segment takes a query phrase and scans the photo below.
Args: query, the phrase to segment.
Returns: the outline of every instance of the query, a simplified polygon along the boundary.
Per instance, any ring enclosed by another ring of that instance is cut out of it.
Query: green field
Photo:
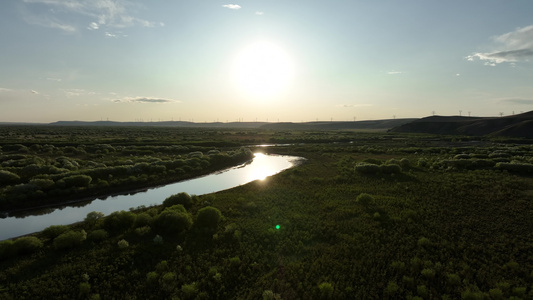
[[[3,211],[69,200],[97,193],[128,189],[139,184],[148,186],[210,172],[246,159],[254,145],[265,143],[291,144],[267,149],[271,153],[306,157],[306,163],[269,178],[229,190],[202,196],[178,195],[167,199],[163,205],[115,213],[104,217],[96,213],[87,216],[87,221],[71,226],[55,226],[29,237],[0,242],[0,299],[35,299],[55,297],[64,299],[410,299],[533,299],[533,146],[530,141],[346,131],[282,131],[251,129],[177,129],[173,128],[0,126],[0,170],[3,174],[0,193]]]

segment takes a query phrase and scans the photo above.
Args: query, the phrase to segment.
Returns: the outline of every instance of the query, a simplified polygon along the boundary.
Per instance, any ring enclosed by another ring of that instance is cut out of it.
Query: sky
[[[500,116],[533,110],[533,0],[446,0],[349,0],[316,1],[312,0],[148,0],[1,0],[0,5],[0,122],[24,122],[45,123],[63,120],[97,121],[101,120],[154,122],[174,120],[201,122],[267,121],[272,122],[342,121],[424,117],[429,115]]]

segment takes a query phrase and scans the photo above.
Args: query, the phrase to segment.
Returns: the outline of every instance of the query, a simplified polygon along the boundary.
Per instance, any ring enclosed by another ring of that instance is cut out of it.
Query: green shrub
[[[489,295],[491,299],[504,299],[504,294],[502,290],[498,288],[494,288],[489,290]]]
[[[420,237],[422,238],[419,238],[418,243],[417,241],[418,246],[423,247],[427,247],[431,246],[431,241],[428,239],[424,237]]]
[[[264,290],[262,294],[262,296],[263,300],[273,300],[275,299],[275,295],[272,290]]]
[[[510,163],[500,162],[496,164],[495,168],[501,170],[505,170],[513,172],[522,173],[533,173],[533,164],[523,163]]]
[[[177,282],[177,278],[176,273],[172,272],[166,272],[161,278],[161,288],[166,291],[169,292],[173,290],[176,286]]]
[[[374,197],[369,194],[365,193],[361,193],[361,194],[357,196],[356,201],[356,202],[360,204],[365,205],[373,204],[375,200],[374,201]]]
[[[183,213],[187,213],[187,211],[183,205],[179,204],[178,205],[174,205],[169,207],[167,207],[162,211],[171,211]]]
[[[11,240],[0,241],[0,260],[3,260],[11,257],[15,255],[16,254],[16,250],[14,246],[14,242]]]
[[[13,245],[15,248],[17,253],[32,253],[38,250],[38,249],[42,248],[43,244],[41,240],[36,237],[32,236],[27,236],[25,237],[21,237],[15,240],[14,244]]]
[[[428,166],[429,164],[428,160],[424,158],[420,158],[418,161],[418,167],[424,168]]]
[[[160,275],[156,272],[153,271],[146,274],[146,279],[147,283],[152,285],[156,283],[157,283],[159,276]]]
[[[187,210],[191,208],[193,204],[192,197],[188,194],[184,192],[183,192],[171,196],[165,199],[163,203],[163,206],[168,207],[180,204],[184,206]]]
[[[132,212],[128,211],[119,211],[112,213],[104,219],[104,224],[105,228],[111,231],[116,232],[123,232],[128,229],[132,227],[136,220],[136,214]]]
[[[419,296],[425,299],[429,297],[429,292],[426,286],[427,285],[418,285],[417,288],[417,292]]]
[[[221,212],[217,208],[209,206],[203,208],[199,210],[197,214],[196,225],[200,227],[204,227],[214,229],[218,228],[218,224],[222,216]]]
[[[182,285],[181,290],[185,297],[185,299],[192,299],[198,292],[198,288],[196,283],[194,282],[190,284],[186,284]]]
[[[323,299],[328,299],[332,298],[333,294],[334,288],[332,284],[328,282],[324,282],[318,285],[318,286],[320,297]]]
[[[28,184],[32,184],[37,186],[41,189],[44,190],[49,189],[53,187],[55,183],[53,180],[49,179],[31,179]]]
[[[189,159],[190,158],[199,158],[203,156],[203,153],[199,151],[194,151],[196,152],[192,152],[187,155]]]
[[[380,160],[372,158],[368,158],[362,161],[365,163],[379,165],[383,164],[382,163]]]
[[[43,230],[41,233],[43,234],[43,236],[49,239],[53,239],[60,235],[60,234],[64,233],[69,230],[69,227],[65,225],[51,225]]]
[[[80,283],[79,284],[79,292],[80,296],[86,296],[90,293],[91,287],[90,283],[86,282],[82,282]]]
[[[92,179],[90,176],[86,175],[75,175],[71,176],[65,177],[58,182],[59,185],[63,185],[67,188],[72,187],[87,187],[91,183]]]
[[[365,163],[360,163],[362,162],[355,164],[355,171],[362,174],[366,174],[370,175],[379,173],[381,167],[375,164]]]
[[[402,168],[397,164],[385,164],[387,165],[383,165],[379,166],[379,169],[382,173],[387,174],[397,174],[402,172]]]
[[[158,245],[164,244],[163,243],[163,237],[159,235],[156,235],[153,240],[154,243]]]
[[[482,300],[486,298],[484,293],[479,291],[473,291],[469,289],[467,290],[462,292],[461,295],[461,299],[468,300]]]
[[[231,257],[229,260],[230,265],[236,267],[234,266],[239,266],[241,264],[241,260],[239,256],[234,256],[236,257]]]
[[[184,231],[189,229],[192,225],[192,220],[191,216],[187,213],[175,210],[165,209],[160,215],[155,218],[154,223],[156,230],[160,232],[171,233],[180,233]]]
[[[461,284],[461,278],[456,274],[448,274],[447,276],[447,280],[448,284],[452,285],[453,286],[460,286]]]
[[[105,240],[108,236],[108,232],[106,230],[102,229],[98,229],[92,231],[88,234],[87,239],[94,242]]]
[[[405,158],[401,158],[403,159],[400,159],[400,165],[402,168],[407,169],[411,167],[411,163],[409,159]]]
[[[87,234],[84,230],[78,231],[74,231],[70,230],[60,235],[53,240],[53,244],[56,249],[62,249],[71,248],[82,244],[82,243],[86,238]]]
[[[147,234],[151,231],[151,227],[149,226],[144,226],[136,228],[134,232],[138,235],[141,236],[143,236]]]
[[[98,220],[105,216],[104,213],[95,211],[91,212],[89,212],[86,216],[84,220],[87,224],[92,225],[94,225],[97,221]]]
[[[434,270],[430,268],[426,268],[422,270],[421,273],[422,276],[427,279],[432,279],[434,278],[436,274],[435,270]]]
[[[137,215],[135,222],[135,227],[140,227],[147,226],[151,225],[152,220],[152,216],[145,212],[138,214]]]
[[[527,287],[515,287],[512,289],[512,293],[514,296],[522,298],[526,296]]]
[[[397,283],[394,281],[390,281],[385,289],[384,294],[389,296],[393,296],[399,291],[399,287]]]
[[[121,239],[117,244],[120,249],[125,249],[125,248],[129,247],[129,244],[125,239]]]

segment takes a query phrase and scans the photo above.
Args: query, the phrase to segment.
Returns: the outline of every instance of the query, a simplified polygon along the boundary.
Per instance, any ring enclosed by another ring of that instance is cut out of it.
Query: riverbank
[[[196,174],[190,177],[182,177],[179,179],[168,179],[161,181],[147,183],[135,188],[123,187],[119,186],[113,187],[107,187],[104,192],[97,191],[89,195],[71,195],[59,200],[56,202],[44,205],[15,209],[4,211],[0,211],[0,218],[11,217],[19,217],[25,215],[24,212],[29,212],[43,209],[64,207],[85,202],[88,202],[99,199],[104,200],[108,198],[124,195],[131,195],[160,187],[174,183],[182,182],[222,172],[250,163],[254,159],[251,159],[244,162],[240,162],[236,165],[216,170],[205,170],[205,173]]]
[[[93,198],[120,193],[124,191],[142,189],[197,177],[243,163],[253,158],[253,154],[249,149],[243,148],[236,150],[224,152],[212,150],[204,155],[201,151],[192,152],[187,155],[166,155],[160,154],[155,157],[142,156],[135,158],[129,156],[127,160],[123,157],[129,152],[121,148],[112,155],[99,157],[99,161],[87,160],[94,159],[94,155],[89,155],[84,159],[80,159],[78,154],[68,157],[62,156],[50,158],[48,154],[35,153],[30,155],[12,154],[0,155],[1,166],[12,166],[8,169],[2,170],[2,176],[13,178],[11,184],[0,185],[0,204],[1,212],[18,211],[51,205],[55,206],[81,199]],[[62,168],[57,168],[57,164],[61,164]],[[114,147],[107,145],[105,149]],[[33,162],[40,162],[39,166]]]
[[[0,240],[14,237],[41,230],[52,225],[67,225],[83,220],[88,213],[95,211],[101,212],[107,215],[117,211],[144,206],[160,205],[169,196],[182,192],[186,192],[192,195],[200,195],[224,190],[235,187],[266,176],[270,176],[301,163],[303,158],[280,155],[263,155],[246,163],[192,179],[155,187],[125,194],[123,193],[102,199],[103,197],[83,202],[73,203],[69,206],[49,207],[34,211],[26,211],[0,220]]]

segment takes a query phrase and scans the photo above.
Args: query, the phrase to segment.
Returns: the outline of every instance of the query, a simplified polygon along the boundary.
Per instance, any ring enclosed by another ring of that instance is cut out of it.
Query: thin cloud
[[[91,22],[87,28],[87,29],[91,30],[95,30],[99,29],[99,25],[95,22]]]
[[[371,104],[338,104],[340,105],[336,105],[336,107],[346,108],[350,108],[365,107],[370,107],[373,105]]]
[[[31,15],[27,15],[23,18],[28,24],[55,29],[58,29],[66,33],[75,33],[77,30],[75,26],[65,23],[52,16],[43,16]]]
[[[148,97],[124,97],[120,99],[116,99],[112,100],[112,102],[119,103],[172,103],[181,102],[175,100],[162,98]]]
[[[25,20],[31,24],[52,28],[60,29],[67,33],[72,33],[78,31],[79,25],[72,23],[74,19],[83,19],[79,17],[86,17],[93,20],[84,23],[84,27],[89,30],[98,30],[104,27],[109,28],[123,28],[137,26],[148,27],[165,26],[160,22],[154,22],[139,18],[131,15],[132,4],[128,1],[124,0],[109,1],[111,0],[23,0],[27,5],[27,9]],[[50,9],[42,10],[39,14],[29,12],[35,5],[45,5]]]
[[[510,63],[517,62],[523,60],[527,60],[528,58],[533,57],[533,49],[522,49],[518,50],[502,51],[490,53],[477,53],[472,55],[468,57],[468,60],[472,61],[476,58],[481,59],[479,60],[484,60],[486,65],[494,66],[497,64],[505,62],[512,62]]]
[[[403,74],[403,72],[399,71],[391,71],[387,72],[387,74],[392,75],[396,75]]]
[[[494,66],[498,64],[506,62],[510,63],[514,63],[522,61],[526,61],[533,57],[533,24],[502,35],[491,38],[497,43],[501,45],[498,50],[490,52],[481,52],[475,53],[466,57],[468,61],[473,61],[477,59],[484,61],[485,65]]]
[[[13,90],[6,88],[0,88],[0,92],[10,92]]]
[[[83,89],[67,89],[62,91],[64,92],[67,98],[76,97],[86,94],[86,91]]]
[[[528,105],[533,105],[533,99],[514,98],[511,98],[507,99],[503,99],[498,102],[500,103],[505,104],[509,104]]]
[[[259,16],[264,15],[264,12],[260,11],[256,11],[255,14],[257,15],[261,15]]]
[[[241,8],[241,6],[236,4],[226,4],[221,6],[227,8],[234,10],[242,9]]]
[[[31,93],[34,94],[38,94],[40,93],[34,90],[30,90]]]

